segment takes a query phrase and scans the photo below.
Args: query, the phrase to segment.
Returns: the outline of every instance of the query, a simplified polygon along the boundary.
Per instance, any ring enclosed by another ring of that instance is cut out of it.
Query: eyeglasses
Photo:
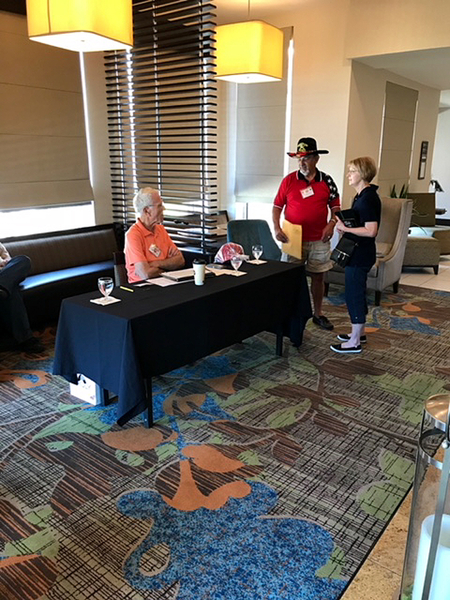
[[[315,158],[314,155],[305,155],[307,156],[300,157],[298,158],[299,162],[308,161],[309,161],[314,158]]]

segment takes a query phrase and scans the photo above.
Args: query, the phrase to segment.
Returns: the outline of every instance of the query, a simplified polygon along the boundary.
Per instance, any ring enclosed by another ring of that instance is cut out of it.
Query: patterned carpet
[[[48,329],[40,334],[50,352],[38,358],[13,353],[0,355],[0,517],[0,597],[4,600],[173,600],[245,600],[260,599],[338,600],[410,487],[413,478],[415,441],[425,397],[450,389],[450,294],[404,286],[397,295],[384,294],[382,306],[371,308],[368,342],[361,355],[337,355],[328,350],[335,337],[309,323],[300,353],[285,342],[284,358],[274,356],[275,337],[265,333],[154,381],[156,426],[148,431],[137,418],[123,429],[115,425],[115,407],[95,408],[69,395],[67,382],[51,375],[54,330]],[[347,331],[347,312],[337,287],[327,302],[326,312],[338,332]]]

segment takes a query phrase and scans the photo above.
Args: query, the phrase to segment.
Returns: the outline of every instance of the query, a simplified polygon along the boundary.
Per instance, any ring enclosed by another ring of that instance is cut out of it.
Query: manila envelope
[[[302,229],[301,225],[293,224],[286,220],[285,219],[282,228],[283,232],[287,235],[289,241],[285,243],[282,243],[282,251],[289,255],[294,257],[298,259],[302,259]]]

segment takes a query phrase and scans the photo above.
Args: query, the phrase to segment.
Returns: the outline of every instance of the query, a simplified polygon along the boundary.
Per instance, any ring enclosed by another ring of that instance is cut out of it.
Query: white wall
[[[386,72],[365,67],[364,83],[356,88],[352,78],[352,62],[348,57],[435,47],[439,44],[450,46],[450,1],[436,0],[431,11],[428,5],[418,0],[405,0],[381,0],[375,3],[371,0],[316,0],[299,3],[298,8],[269,20],[278,27],[294,27],[294,55],[292,121],[290,136],[290,148],[295,149],[298,137],[314,136],[321,147],[329,150],[331,154],[321,157],[319,168],[331,174],[342,193],[347,159],[364,154],[378,157],[385,83],[388,78],[395,83],[412,86],[410,81]],[[235,109],[236,87],[219,81],[218,90],[218,162],[219,172],[218,191],[221,208],[226,208],[234,216],[234,186],[236,119]],[[98,223],[109,220],[109,170],[105,168],[108,157],[105,126],[104,95],[99,89],[102,82],[102,60],[90,55],[87,71],[91,89],[90,111],[96,112],[95,123],[91,124],[92,140],[97,140],[98,147],[95,153],[97,182],[93,181]],[[412,173],[417,173],[420,142],[427,139],[430,143],[430,152],[433,147],[434,124],[437,114],[434,92],[428,87],[421,95],[419,110],[421,114],[417,127]],[[343,195],[346,202],[351,196],[351,190],[344,187]],[[414,191],[423,190],[429,174],[418,187]],[[297,167],[292,160],[292,171]]]
[[[85,95],[85,104],[87,115],[86,126],[88,139],[91,180],[95,201],[95,214],[96,224],[112,223],[112,204],[109,155],[107,121],[107,111],[104,60],[103,52],[86,53],[79,58],[84,64],[84,69],[86,82]]]
[[[417,0],[351,0],[348,15],[348,27],[345,56],[352,58],[427,49],[450,47],[450,2],[446,0],[435,0],[431,1]]]
[[[434,150],[434,156],[431,173],[431,179],[437,179],[444,191],[436,194],[436,206],[440,208],[445,208],[447,212],[442,218],[450,219],[450,105],[441,107],[438,118],[437,132]],[[443,97],[445,94],[450,98],[450,92],[443,92]]]
[[[419,94],[417,110],[410,185],[410,191],[419,192],[427,192],[431,175],[431,169],[433,149],[438,113],[440,91],[435,89],[425,86],[382,69],[375,69],[353,60],[351,89],[348,112],[349,117],[348,124],[347,153],[346,163],[353,158],[364,155],[372,156],[378,164],[382,130],[382,122],[385,90],[387,81],[417,90]],[[419,180],[417,176],[419,164],[420,148],[422,140],[429,140],[429,153],[425,179]],[[347,206],[353,196],[353,190],[345,183],[344,192],[344,202]]]

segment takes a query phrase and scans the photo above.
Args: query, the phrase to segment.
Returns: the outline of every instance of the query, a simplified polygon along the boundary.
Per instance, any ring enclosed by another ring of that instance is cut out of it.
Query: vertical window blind
[[[133,0],[134,46],[131,51],[105,53],[110,158],[112,187],[113,219],[126,228],[136,220],[131,200],[139,188],[149,186],[159,190],[165,205],[165,226],[174,241],[180,248],[208,250],[214,242],[217,230],[217,149],[216,130],[217,92],[214,77],[214,6],[204,0]]]

